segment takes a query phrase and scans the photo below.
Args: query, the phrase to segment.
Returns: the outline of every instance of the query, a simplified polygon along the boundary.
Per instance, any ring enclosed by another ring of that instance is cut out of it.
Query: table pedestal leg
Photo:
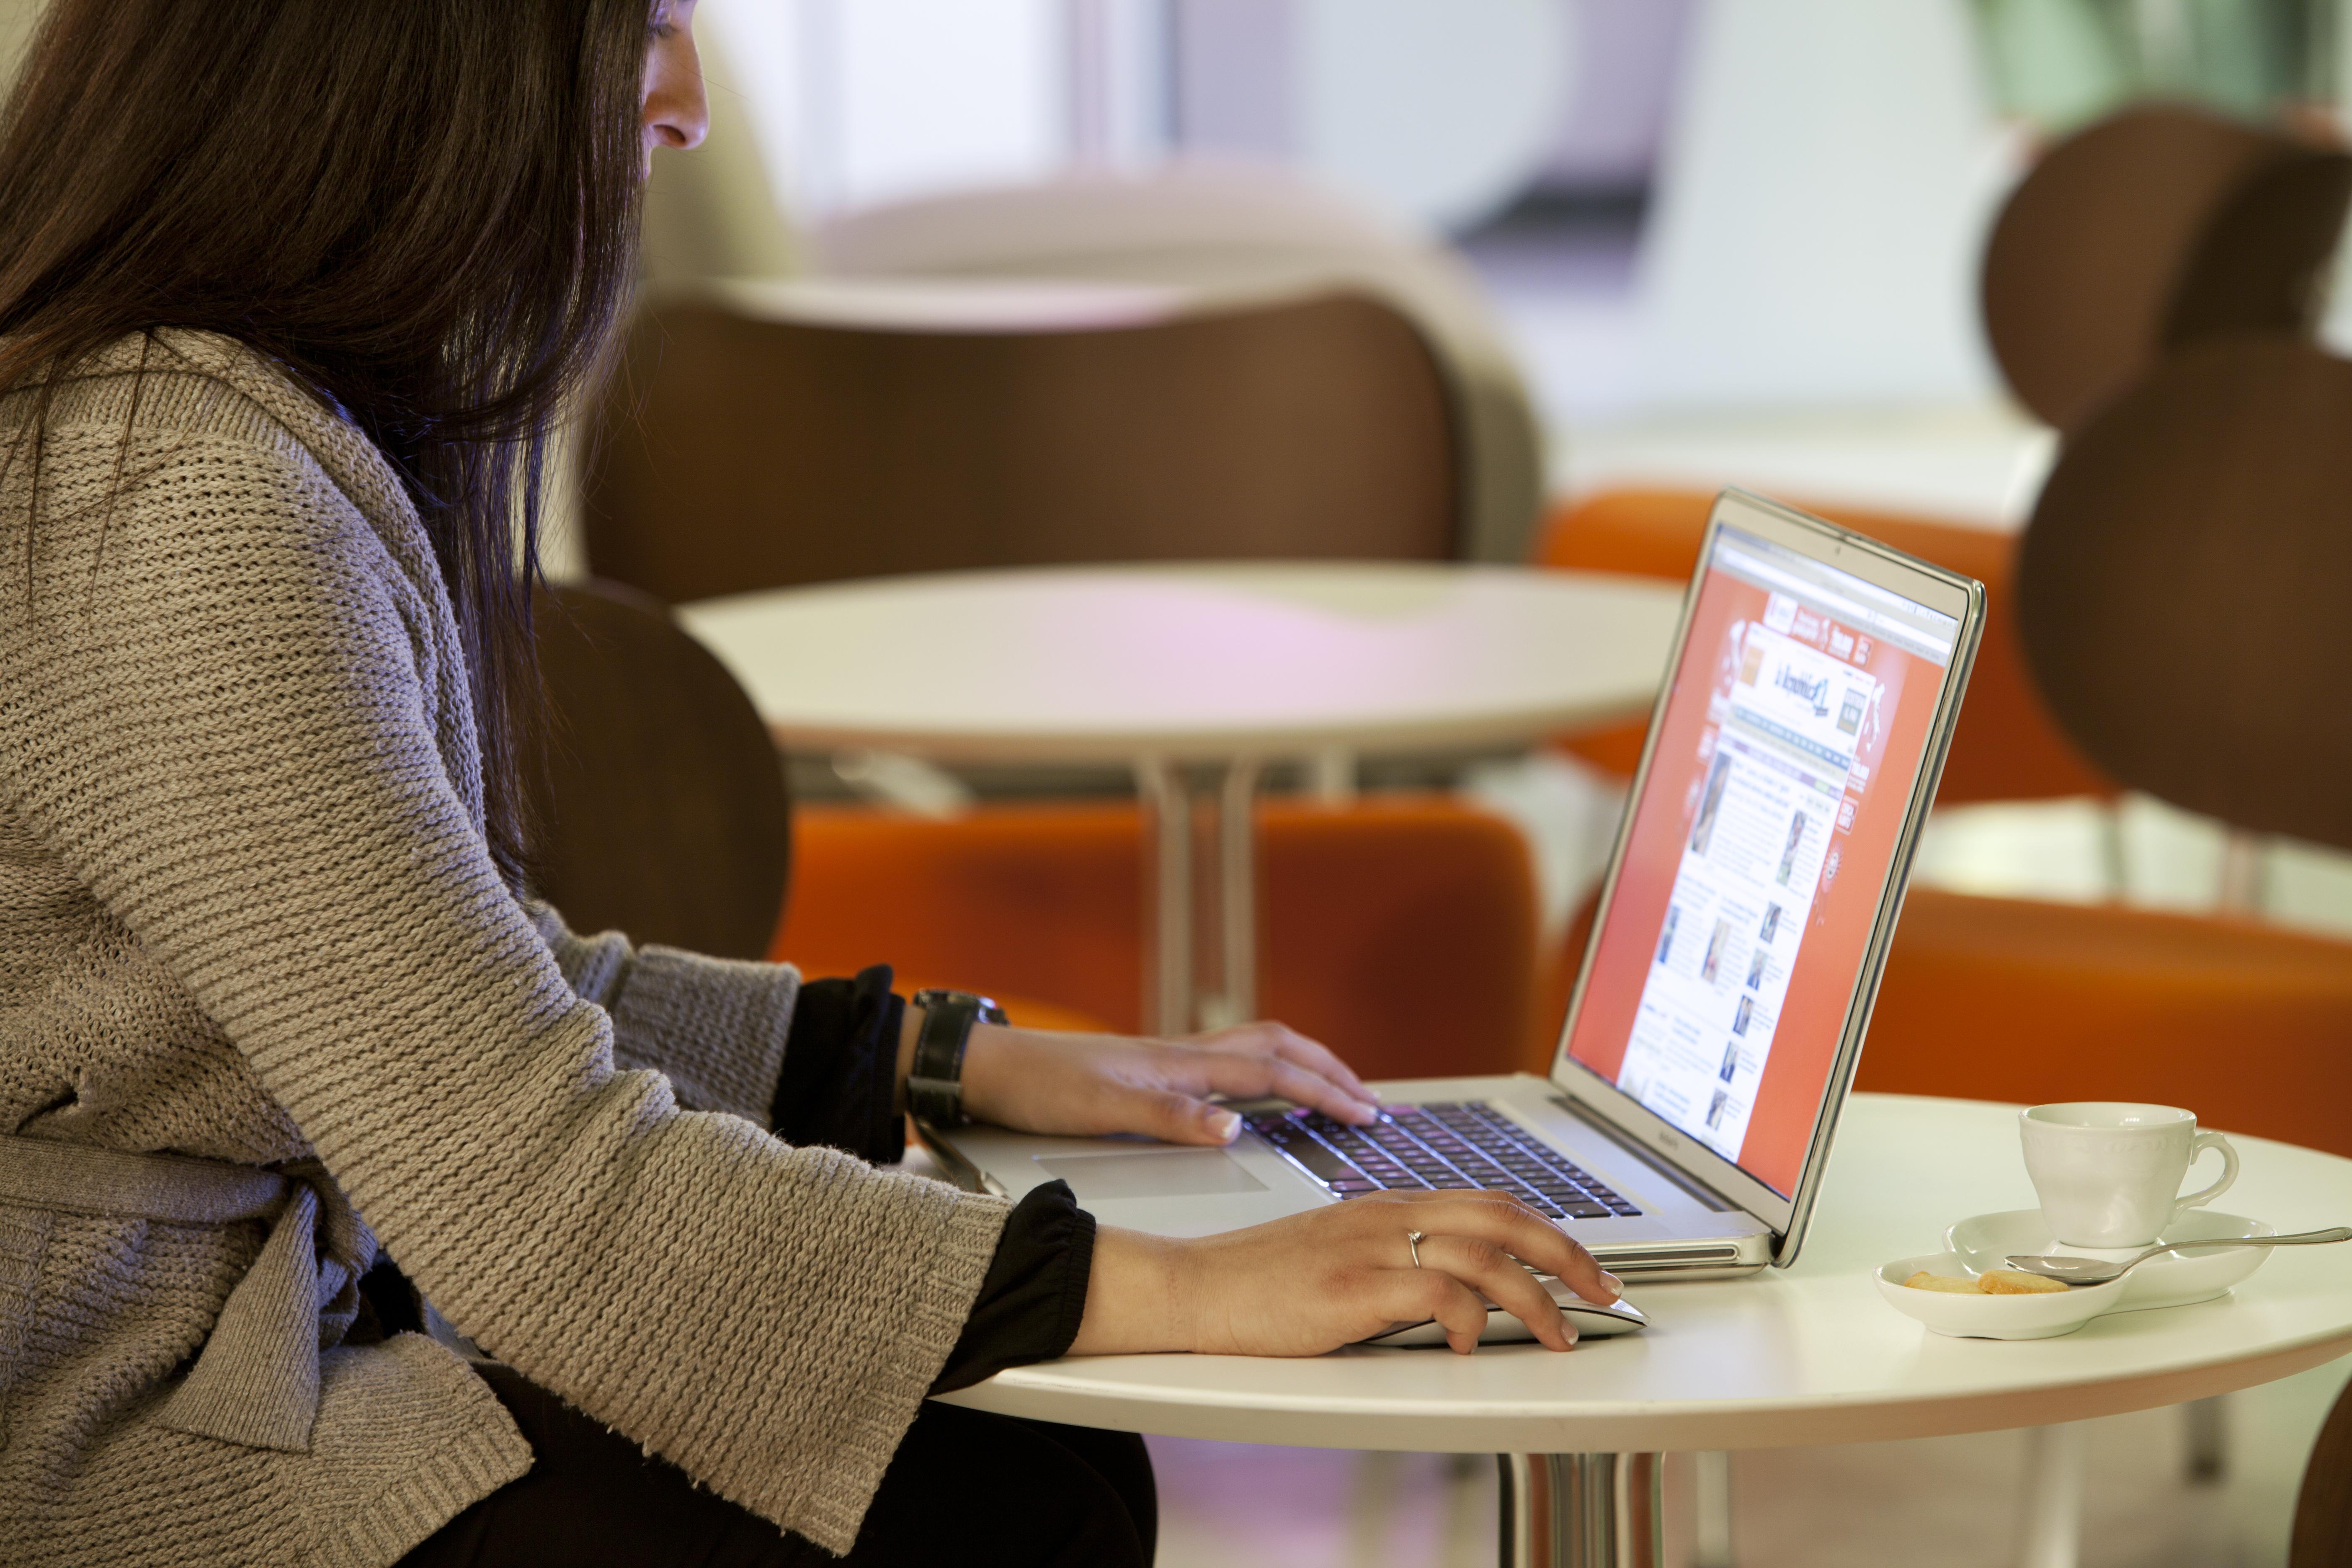
[[[1255,798],[1263,767],[1255,759],[1243,758],[1206,770],[1198,783],[1182,766],[1159,759],[1140,759],[1135,765],[1139,794],[1144,805],[1150,889],[1152,973],[1147,982],[1144,1012],[1148,1029],[1171,1036],[1241,1022],[1256,1016],[1256,983]],[[1204,803],[1213,807],[1213,898],[1196,900],[1199,817]],[[1213,985],[1200,971],[1204,957],[1214,963]]]
[[[1191,794],[1180,767],[1158,758],[1138,761],[1135,771],[1145,831],[1150,962],[1147,968],[1143,1010],[1146,1030],[1164,1037],[1190,1032],[1192,1004],[1192,939],[1193,815]]]
[[[1500,1562],[1502,1568],[1663,1568],[1664,1555],[1662,1481],[1664,1462],[1659,1454],[1598,1454],[1500,1455]]]
[[[1255,990],[1257,976],[1255,802],[1262,767],[1255,759],[1237,759],[1225,768],[1219,796],[1218,834],[1218,900],[1219,991],[1214,996],[1202,996],[1196,1005],[1196,1017],[1202,1027],[1220,1027],[1254,1019],[1258,1016]]]
[[[2021,1539],[2019,1559],[2021,1568],[2076,1568],[2080,1556],[2085,1436],[2084,1425],[2074,1423],[2029,1428]]]

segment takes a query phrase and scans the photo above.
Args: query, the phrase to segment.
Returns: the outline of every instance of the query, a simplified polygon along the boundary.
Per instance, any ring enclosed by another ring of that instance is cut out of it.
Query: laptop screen
[[[1727,526],[1717,531],[1694,607],[1567,1053],[1569,1058],[1783,1196],[1793,1194],[1837,1055],[1842,1031],[1923,760],[1959,623],[1875,584]]]

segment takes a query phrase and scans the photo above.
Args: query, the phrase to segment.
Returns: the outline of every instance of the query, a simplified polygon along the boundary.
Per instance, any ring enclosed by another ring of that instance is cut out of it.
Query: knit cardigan
[[[431,545],[394,471],[364,437],[251,351],[218,337],[170,331],[107,350],[58,392],[44,430],[37,515],[28,515],[27,447],[0,479],[0,1133],[275,1166],[316,1160],[329,1174],[319,1233],[340,1281],[386,1247],[451,1323],[499,1358],[737,1503],[836,1552],[849,1548],[883,1470],[956,1341],[994,1249],[1006,1205],[818,1149],[788,1147],[762,1131],[798,985],[793,971],[576,937],[509,893],[485,847],[480,765],[464,656]],[[252,1447],[171,1428],[157,1417],[265,1237],[261,1223],[197,1226],[86,1214],[0,1198],[0,1561],[130,1568],[386,1564],[532,1462],[513,1421],[458,1357],[420,1335],[341,1345],[349,1298],[322,1303],[318,1413],[306,1447]],[[32,399],[0,402],[0,454],[16,445]]]

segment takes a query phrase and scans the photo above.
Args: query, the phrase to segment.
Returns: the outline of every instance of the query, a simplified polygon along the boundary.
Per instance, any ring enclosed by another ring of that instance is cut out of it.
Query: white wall
[[[1966,0],[1706,0],[1659,173],[1642,273],[1647,401],[1660,405],[1978,400],[1993,395],[1998,384],[1978,325],[1977,270],[1985,232],[2021,164],[2019,148],[1996,123],[1979,84]]]
[[[706,0],[699,14],[726,38],[769,161],[797,218],[806,221],[828,213],[959,185],[1037,179],[1063,166],[1068,152],[1066,0]]]
[[[729,40],[772,166],[800,221],[954,186],[1032,181],[1083,162],[1143,164],[1179,151],[1300,163],[1384,207],[1441,226],[1471,223],[1516,195],[1553,153],[1574,58],[1570,0],[705,0],[702,16]]]
[[[1574,67],[1571,12],[1557,0],[1298,0],[1293,62],[1297,160],[1381,206],[1441,228],[1467,227],[1511,202],[1549,159]]]
[[[1549,188],[1576,191],[1637,190],[1647,186],[1662,145],[1679,84],[1695,7],[1692,0],[1573,0],[1569,84],[1539,179]]]

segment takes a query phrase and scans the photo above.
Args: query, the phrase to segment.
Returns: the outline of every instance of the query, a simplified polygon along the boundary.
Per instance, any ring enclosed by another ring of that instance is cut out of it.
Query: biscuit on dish
[[[1977,1281],[1964,1277],[1939,1276],[1922,1270],[1914,1273],[1902,1283],[1907,1288],[1947,1293],[1979,1293]]]
[[[1979,1288],[1986,1294],[2021,1294],[2062,1292],[2070,1289],[2064,1282],[2018,1270],[1998,1268],[1986,1271],[1978,1281]]]

